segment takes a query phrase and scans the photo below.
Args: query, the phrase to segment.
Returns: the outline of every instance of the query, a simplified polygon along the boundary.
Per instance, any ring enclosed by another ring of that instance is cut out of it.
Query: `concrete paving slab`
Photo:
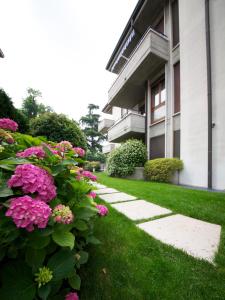
[[[118,193],[119,191],[115,189],[111,188],[104,188],[94,191],[97,192],[95,193],[99,195],[102,194],[107,194]]]
[[[125,201],[134,200],[138,199],[136,197],[129,195],[125,193],[119,192],[120,193],[105,194],[99,195],[100,198],[109,203],[121,202]]]
[[[91,182],[92,185],[99,189],[106,188],[108,187],[106,186],[96,182]]]
[[[151,221],[136,225],[142,229],[150,235],[164,243],[174,246],[176,248],[180,249],[197,258],[206,260],[212,263],[219,246],[221,229],[220,225],[213,224],[192,218],[177,214],[177,215],[170,216],[156,220]]]
[[[167,209],[154,204],[148,202],[144,200],[136,200],[138,201],[133,201],[129,202],[114,204],[111,206],[113,207],[126,216],[132,220],[138,220],[150,218],[171,213],[171,211]]]

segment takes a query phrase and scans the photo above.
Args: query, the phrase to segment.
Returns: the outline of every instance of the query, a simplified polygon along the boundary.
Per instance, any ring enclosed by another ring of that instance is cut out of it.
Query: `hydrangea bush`
[[[13,132],[19,127],[12,119],[0,119],[0,259],[1,263],[0,276],[0,300],[21,299],[25,300],[40,299],[53,299],[79,300],[78,292],[81,282],[78,272],[80,267],[88,260],[88,254],[85,250],[89,243],[98,244],[99,242],[93,235],[93,226],[96,218],[107,215],[107,208],[94,202],[96,196],[92,182],[98,178],[90,172],[84,170],[80,167],[84,163],[82,158],[85,154],[84,150],[73,145],[67,141],[63,141],[57,144],[17,133]]]

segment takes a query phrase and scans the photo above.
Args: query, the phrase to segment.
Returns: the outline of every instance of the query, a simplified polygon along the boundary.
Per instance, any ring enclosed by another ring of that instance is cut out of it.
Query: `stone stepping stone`
[[[102,194],[107,194],[118,193],[119,191],[115,189],[111,188],[104,188],[94,191],[97,192],[95,193],[99,195]]]
[[[108,188],[106,186],[95,182],[91,182],[92,185],[99,189]]]
[[[197,258],[206,260],[212,263],[219,246],[221,229],[220,225],[213,224],[178,214],[176,215],[170,216],[156,220],[151,221],[136,225],[142,229],[150,235],[164,243],[174,246],[176,248],[180,249]]]
[[[126,194],[127,193],[117,192],[119,193],[105,194],[100,195],[100,198],[109,203],[120,202],[132,200],[136,200],[137,198],[133,196]]]
[[[153,217],[167,214],[171,213],[171,211],[167,209],[154,204],[148,202],[144,200],[136,200],[138,201],[133,201],[129,202],[114,204],[111,206],[113,207],[126,216],[130,219],[135,221],[137,220],[153,218]]]

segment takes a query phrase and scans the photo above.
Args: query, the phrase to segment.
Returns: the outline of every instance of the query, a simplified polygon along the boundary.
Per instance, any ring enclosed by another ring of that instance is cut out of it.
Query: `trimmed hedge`
[[[147,161],[144,168],[144,174],[146,179],[150,181],[165,182],[170,182],[171,178],[177,170],[178,171],[179,171],[183,169],[183,163],[180,159],[174,158],[158,158],[160,159],[155,159]]]
[[[106,170],[108,175],[114,177],[125,177],[132,174],[134,171],[135,167],[143,167],[147,157],[146,148],[142,141],[134,139],[132,139],[127,141],[119,147],[115,149],[110,153],[108,158],[107,161],[107,168]]]

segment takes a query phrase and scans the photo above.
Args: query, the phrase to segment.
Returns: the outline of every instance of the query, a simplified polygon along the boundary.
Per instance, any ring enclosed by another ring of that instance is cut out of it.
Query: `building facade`
[[[225,20],[223,16],[225,12],[225,0],[139,0],[109,60],[106,69],[119,75],[109,90],[107,103],[102,112],[113,114],[113,107],[119,107],[125,114],[108,128],[108,142],[120,142],[132,137],[142,138],[147,145],[149,159],[161,157],[178,157],[184,161],[184,169],[181,173],[178,181],[182,184],[217,189],[221,190],[225,189],[225,61],[223,54],[225,47]]]

